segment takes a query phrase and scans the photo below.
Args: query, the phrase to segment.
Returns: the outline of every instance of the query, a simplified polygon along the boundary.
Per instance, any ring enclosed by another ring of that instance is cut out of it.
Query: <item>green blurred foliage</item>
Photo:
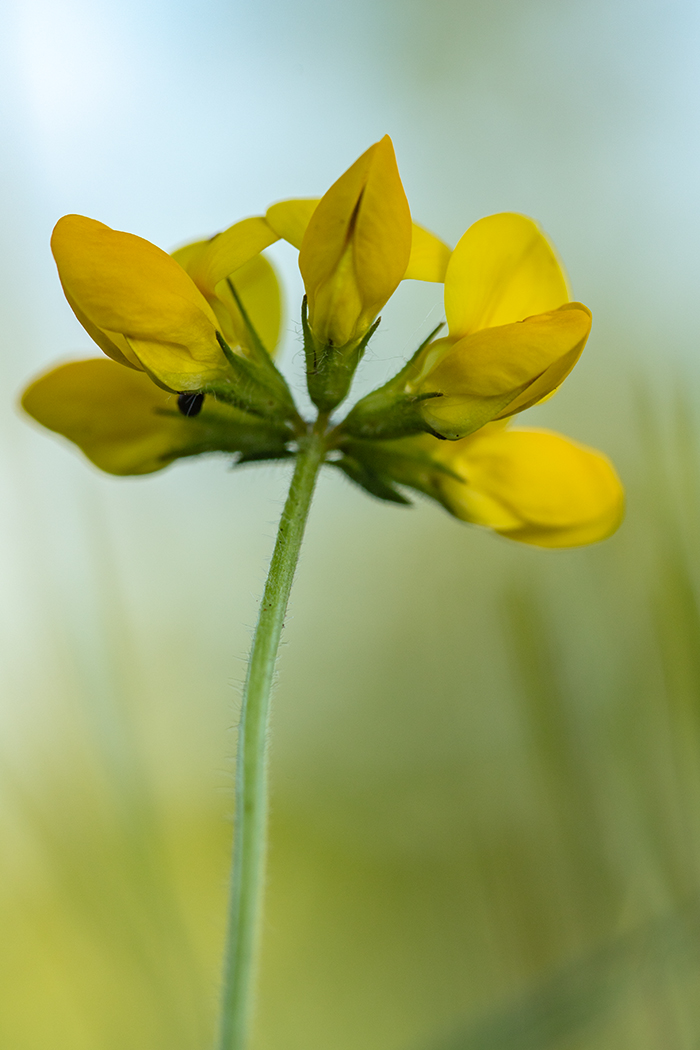
[[[634,448],[626,463],[631,511],[621,533],[596,549],[557,553],[525,549],[457,524],[426,505],[409,512],[363,500],[332,475],[321,486],[287,626],[271,736],[272,812],[268,889],[255,1050],[548,1050],[559,1047],[580,1050],[692,1050],[700,1036],[700,663],[700,459],[694,414],[681,394],[662,408],[639,392]],[[156,569],[140,585],[160,590],[151,607],[130,609],[108,526],[89,506],[83,522],[93,550],[80,546],[93,597],[88,607],[50,607],[65,587],[40,599],[50,627],[40,636],[46,673],[42,724],[26,724],[21,760],[3,747],[0,975],[0,1045],[20,1049],[205,1050],[213,1035],[228,861],[235,696],[222,621],[230,611],[212,576],[210,601],[200,575],[219,548],[160,588]]]

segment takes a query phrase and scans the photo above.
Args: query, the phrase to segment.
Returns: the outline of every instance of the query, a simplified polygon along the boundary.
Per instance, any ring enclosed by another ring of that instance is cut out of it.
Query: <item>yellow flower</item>
[[[466,232],[451,255],[445,272],[445,311],[450,333],[444,338],[426,340],[408,364],[386,384],[357,403],[343,426],[350,434],[371,439],[397,437],[422,431],[453,440],[474,432],[489,421],[514,415],[549,396],[570,372],[585,345],[592,321],[589,309],[570,300],[565,276],[550,243],[532,220],[515,213],[501,213],[478,221]]]
[[[620,481],[609,459],[600,452],[545,429],[531,428],[502,429],[491,424],[468,438],[453,443],[440,442],[434,453],[436,459],[459,477],[444,475],[437,480],[441,501],[454,515],[463,520],[488,527],[511,539],[548,548],[573,547],[593,543],[606,538],[618,528],[624,512],[624,495]]]
[[[97,221],[78,215],[67,215],[57,222],[52,238],[52,248],[65,294],[78,319],[100,348],[116,362],[147,373],[156,384],[171,392],[208,392],[243,409],[268,418],[296,418],[296,412],[288,388],[260,342],[252,320],[263,321],[263,333],[275,343],[279,326],[279,295],[274,271],[257,253],[278,238],[262,218],[247,219],[207,242],[199,242],[180,250],[178,260],[142,238],[114,230]],[[238,292],[230,277],[231,273],[240,286]],[[194,281],[180,262],[193,272]]]
[[[263,421],[212,398],[201,399],[201,395],[176,395],[158,387],[142,372],[122,367],[112,361],[103,358],[70,362],[54,369],[32,382],[23,394],[22,407],[40,424],[74,442],[96,466],[109,473],[119,475],[147,474],[163,468],[177,458],[219,451],[258,456],[264,452],[268,458],[284,457],[291,434],[285,426]]]
[[[386,136],[368,149],[330,188],[321,200],[289,200],[270,207],[266,215],[267,223],[282,236],[300,246],[299,264],[307,295],[302,314],[309,391],[313,401],[324,413],[333,409],[346,396],[356,368],[371,335],[374,319],[405,276],[411,255],[412,225],[409,208],[399,175],[391,140]]]
[[[615,531],[623,518],[624,500],[622,485],[610,461],[601,453],[548,430],[535,428],[506,428],[504,423],[491,423],[469,437],[449,443],[424,435],[378,443],[354,441],[347,446],[348,461],[337,464],[364,487],[386,499],[396,499],[395,483],[407,485],[432,496],[461,520],[490,528],[508,538],[533,545],[552,548],[574,547],[600,541]]]
[[[580,303],[571,302],[564,273],[548,240],[532,220],[519,214],[503,213],[479,220],[465,233],[452,254],[445,277],[445,311],[450,335],[427,346],[407,379],[406,390],[422,399],[419,412],[430,430],[453,441],[475,431],[490,420],[506,417],[525,409],[552,393],[570,372],[581,353],[590,330],[591,312]]]
[[[226,380],[227,362],[217,338],[218,320],[204,297],[179,264],[165,252],[141,237],[113,230],[100,222],[78,215],[66,215],[58,222],[53,233],[51,244],[64,292],[79,321],[105,353],[119,363],[148,371],[170,390],[202,390],[213,380]]]

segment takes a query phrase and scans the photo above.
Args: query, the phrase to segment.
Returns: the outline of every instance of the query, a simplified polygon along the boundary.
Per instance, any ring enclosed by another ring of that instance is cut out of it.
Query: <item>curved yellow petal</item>
[[[440,283],[444,282],[447,266],[452,250],[435,235],[413,222],[411,250],[408,267],[403,279],[412,279]],[[319,202],[318,198],[287,199],[273,205],[266,211],[265,219],[280,237],[299,249],[311,218]]]
[[[268,223],[277,234],[299,250],[302,244],[303,238],[311,218],[319,202],[319,198],[307,199],[303,198],[285,200],[274,204],[267,210],[265,218]]]
[[[452,513],[466,521],[486,526],[514,540],[548,548],[572,547],[593,543],[606,538],[618,528],[624,514],[624,495],[621,483],[609,459],[600,452],[545,429],[487,429],[482,433],[440,449],[437,456],[464,479],[462,483],[446,475],[440,482],[444,502]]]
[[[250,336],[228,282],[232,283],[265,349],[273,356],[277,347],[281,321],[281,296],[279,284],[274,268],[264,256],[257,254],[217,284],[214,293],[206,293],[207,300],[215,313],[225,339],[231,348],[250,349]],[[196,272],[203,253],[208,249],[210,241],[197,241],[182,247],[173,252],[173,256],[191,276]]]
[[[168,465],[191,440],[191,421],[178,414],[176,397],[156,387],[145,374],[126,369],[105,359],[90,359],[62,365],[32,383],[23,396],[22,405],[26,412],[45,427],[66,437],[77,445],[94,464],[104,471],[119,475],[151,473]]]
[[[206,301],[191,279],[174,259],[152,243],[135,235],[113,230],[100,222],[79,215],[68,215],[59,220],[53,232],[51,244],[61,280],[68,294],[91,322],[104,330],[122,333],[129,337],[177,342],[183,327],[203,326],[206,321],[215,328],[215,320]]]
[[[281,321],[281,300],[280,287],[274,267],[263,255],[256,255],[232,274],[230,280],[251,322],[265,349],[273,356],[278,344]],[[218,299],[226,308],[232,340],[245,348],[250,344],[250,337],[228,282],[224,281],[217,285],[216,292]],[[224,335],[230,343],[226,329]]]
[[[157,387],[144,373],[124,368],[109,360],[98,358],[66,363],[41,376],[28,387],[22,398],[22,408],[40,424],[74,442],[94,464],[106,472],[117,475],[147,474],[161,469],[177,458],[215,451],[244,451],[259,440],[259,435],[276,440],[276,432],[231,407],[208,398],[198,416],[187,418],[178,411],[176,396]],[[282,431],[279,446],[283,447],[284,435]]]
[[[377,145],[359,206],[353,233],[353,255],[359,290],[368,316],[374,318],[396,289],[406,272],[410,258],[413,226],[408,203],[401,181],[390,136],[385,136]]]
[[[345,346],[361,338],[406,273],[410,255],[412,227],[408,205],[399,176],[391,140],[386,136],[362,155],[330,188],[311,215],[300,249],[299,264],[308,297],[309,323],[319,343]]]
[[[455,439],[472,432],[499,415],[511,415],[536,403],[561,384],[580,356],[590,331],[591,313],[583,304],[567,303],[558,309],[517,323],[479,330],[443,350],[436,363],[416,386],[419,393],[435,393],[443,395],[423,401],[421,411],[430,426],[443,435]]]
[[[201,239],[201,240],[190,242],[171,252],[171,257],[176,260],[183,269],[192,277],[192,270],[194,265],[209,245],[211,239]]]
[[[120,333],[107,333],[91,322],[80,309],[75,302],[64,288],[64,294],[76,317],[87,333],[106,355],[118,363],[138,370],[142,368],[136,356],[124,336]]]
[[[445,277],[445,308],[450,334],[457,339],[486,327],[500,326],[553,310],[570,300],[569,291],[563,269],[551,244],[534,221],[518,213],[500,213],[479,220],[468,229],[456,246],[450,258]]]
[[[451,255],[451,249],[435,235],[413,222],[412,229],[412,239],[409,263],[403,278],[438,283],[444,282]]]
[[[264,249],[279,239],[279,235],[271,228],[262,216],[256,216],[239,221],[210,240],[202,250],[189,259],[186,267],[196,285],[206,295],[213,295],[218,284],[236,271]]]
[[[79,215],[68,215],[59,220],[52,237],[52,249],[69,303],[75,306],[78,319],[85,318],[116,344],[118,336],[125,339],[123,354],[131,363],[141,364],[167,385],[177,390],[191,389],[227,374],[226,363],[216,336],[217,320],[207,301],[180,265],[164,251],[140,237],[114,230],[94,220]]]

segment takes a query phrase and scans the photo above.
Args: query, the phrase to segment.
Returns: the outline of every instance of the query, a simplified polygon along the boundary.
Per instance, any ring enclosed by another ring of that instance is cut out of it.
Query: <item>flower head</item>
[[[64,216],[53,231],[52,247],[67,300],[85,329],[108,358],[69,362],[39,377],[25,390],[22,405],[39,423],[73,441],[99,468],[114,474],[146,474],[160,469],[176,459],[211,452],[233,454],[238,462],[291,457],[303,447],[312,425],[303,420],[273,359],[281,326],[280,291],[273,267],[263,252],[281,237],[296,246],[306,291],[302,312],[308,390],[320,413],[313,432],[323,434],[324,455],[362,488],[381,499],[407,504],[406,487],[430,495],[453,515],[522,542],[548,547],[574,546],[602,539],[616,528],[623,511],[622,487],[604,455],[549,431],[505,426],[507,419],[548,397],[570,373],[591,330],[590,310],[571,299],[564,272],[549,241],[532,220],[513,212],[494,215],[472,224],[452,252],[436,235],[413,223],[388,135],[363,153],[321,198],[289,199],[273,204],[263,215],[240,220],[212,238],[191,242],[170,255],[146,240],[79,215]],[[331,427],[327,416],[345,397],[381,310],[403,279],[444,283],[447,334],[432,333],[394,378],[359,401],[341,423]]]

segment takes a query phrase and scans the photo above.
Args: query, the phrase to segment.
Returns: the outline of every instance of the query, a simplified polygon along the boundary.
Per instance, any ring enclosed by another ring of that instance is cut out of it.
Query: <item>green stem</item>
[[[281,518],[250,657],[243,697],[238,739],[233,857],[224,966],[219,1050],[246,1050],[250,1021],[265,872],[267,809],[267,731],[271,689],[283,623],[317,476],[326,452],[324,433],[327,419],[320,417],[313,431],[302,439],[288,496]]]

